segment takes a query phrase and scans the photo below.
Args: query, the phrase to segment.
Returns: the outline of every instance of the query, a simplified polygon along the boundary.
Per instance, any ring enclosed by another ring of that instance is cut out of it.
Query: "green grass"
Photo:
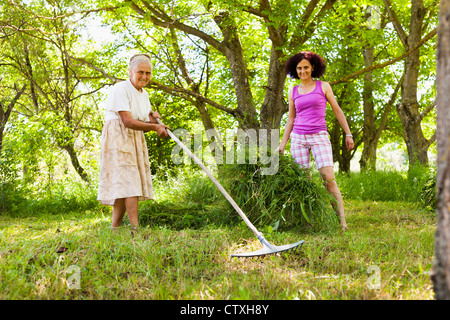
[[[385,201],[398,201],[417,202],[424,206],[428,206],[436,210],[435,201],[435,184],[436,178],[435,168],[429,167],[416,167],[407,172],[387,170],[383,171],[352,172],[348,175],[344,174],[337,174],[337,181],[342,193],[347,199]]]
[[[349,230],[345,232],[316,233],[311,230],[298,229],[267,231],[266,238],[277,246],[305,239],[305,245],[296,253],[266,256],[262,258],[237,259],[229,257],[232,252],[250,251],[260,247],[258,241],[243,223],[219,226],[209,225],[196,229],[177,229],[161,223],[143,226],[136,235],[126,226],[116,233],[110,231],[110,214],[97,209],[80,212],[42,213],[26,214],[16,217],[0,215],[0,299],[434,299],[429,273],[432,265],[435,225],[435,214],[410,202],[345,200],[345,206]],[[71,267],[79,271],[80,289],[69,288],[67,281],[74,278]],[[379,275],[381,289],[369,288],[368,281]],[[369,272],[374,265],[380,273]]]

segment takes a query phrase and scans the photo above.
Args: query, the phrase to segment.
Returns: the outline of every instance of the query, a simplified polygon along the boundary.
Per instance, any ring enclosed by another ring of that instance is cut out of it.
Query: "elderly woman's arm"
[[[165,128],[170,129],[170,127],[163,125],[145,122],[140,121],[133,118],[132,117],[130,112],[128,111],[119,111],[119,114],[125,127],[135,130],[140,130],[146,132],[151,131],[155,131],[158,135],[159,137],[164,138],[168,136],[168,135]]]

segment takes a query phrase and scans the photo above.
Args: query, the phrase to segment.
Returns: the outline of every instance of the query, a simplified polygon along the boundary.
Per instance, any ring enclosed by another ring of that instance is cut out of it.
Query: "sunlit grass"
[[[265,238],[277,245],[292,243],[304,239],[305,243],[300,251],[294,253],[244,259],[230,258],[231,253],[241,250],[250,251],[260,247],[258,241],[245,225],[240,224],[218,227],[211,226],[195,230],[191,229],[177,230],[161,225],[143,226],[136,235],[126,226],[113,233],[110,229],[110,215],[96,210],[84,212],[16,217],[0,216],[0,299],[432,299],[433,295],[429,274],[432,265],[435,224],[435,215],[410,203],[396,202],[346,201],[349,231],[324,234],[294,230],[269,232]],[[79,270],[79,289],[69,287],[74,275],[71,266]],[[370,279],[379,281],[380,289],[370,287]],[[371,266],[380,272],[369,272]]]

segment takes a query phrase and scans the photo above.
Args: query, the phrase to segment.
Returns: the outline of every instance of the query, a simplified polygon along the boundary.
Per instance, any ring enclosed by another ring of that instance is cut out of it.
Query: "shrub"
[[[419,197],[419,201],[423,206],[431,211],[435,211],[437,208],[437,201],[436,178],[436,173],[434,170],[430,170],[424,179],[424,183],[420,189]]]
[[[433,201],[433,193],[435,193],[433,185],[433,179],[435,182],[435,174],[433,168],[422,167],[418,166],[413,168],[406,172],[389,170],[385,170],[358,172],[352,172],[349,174],[337,174],[338,185],[344,197],[348,199],[382,201],[397,201],[418,202],[428,207]]]

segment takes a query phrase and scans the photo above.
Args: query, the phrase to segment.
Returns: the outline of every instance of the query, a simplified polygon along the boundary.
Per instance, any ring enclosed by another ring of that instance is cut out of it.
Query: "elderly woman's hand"
[[[161,114],[160,116],[159,112],[155,111],[151,111],[149,114],[149,117],[150,123],[157,123],[156,119],[161,119]]]
[[[162,124],[157,124],[155,128],[156,133],[157,133],[160,138],[166,138],[168,137],[168,133],[167,133],[166,129],[170,129],[170,127],[166,125]]]

